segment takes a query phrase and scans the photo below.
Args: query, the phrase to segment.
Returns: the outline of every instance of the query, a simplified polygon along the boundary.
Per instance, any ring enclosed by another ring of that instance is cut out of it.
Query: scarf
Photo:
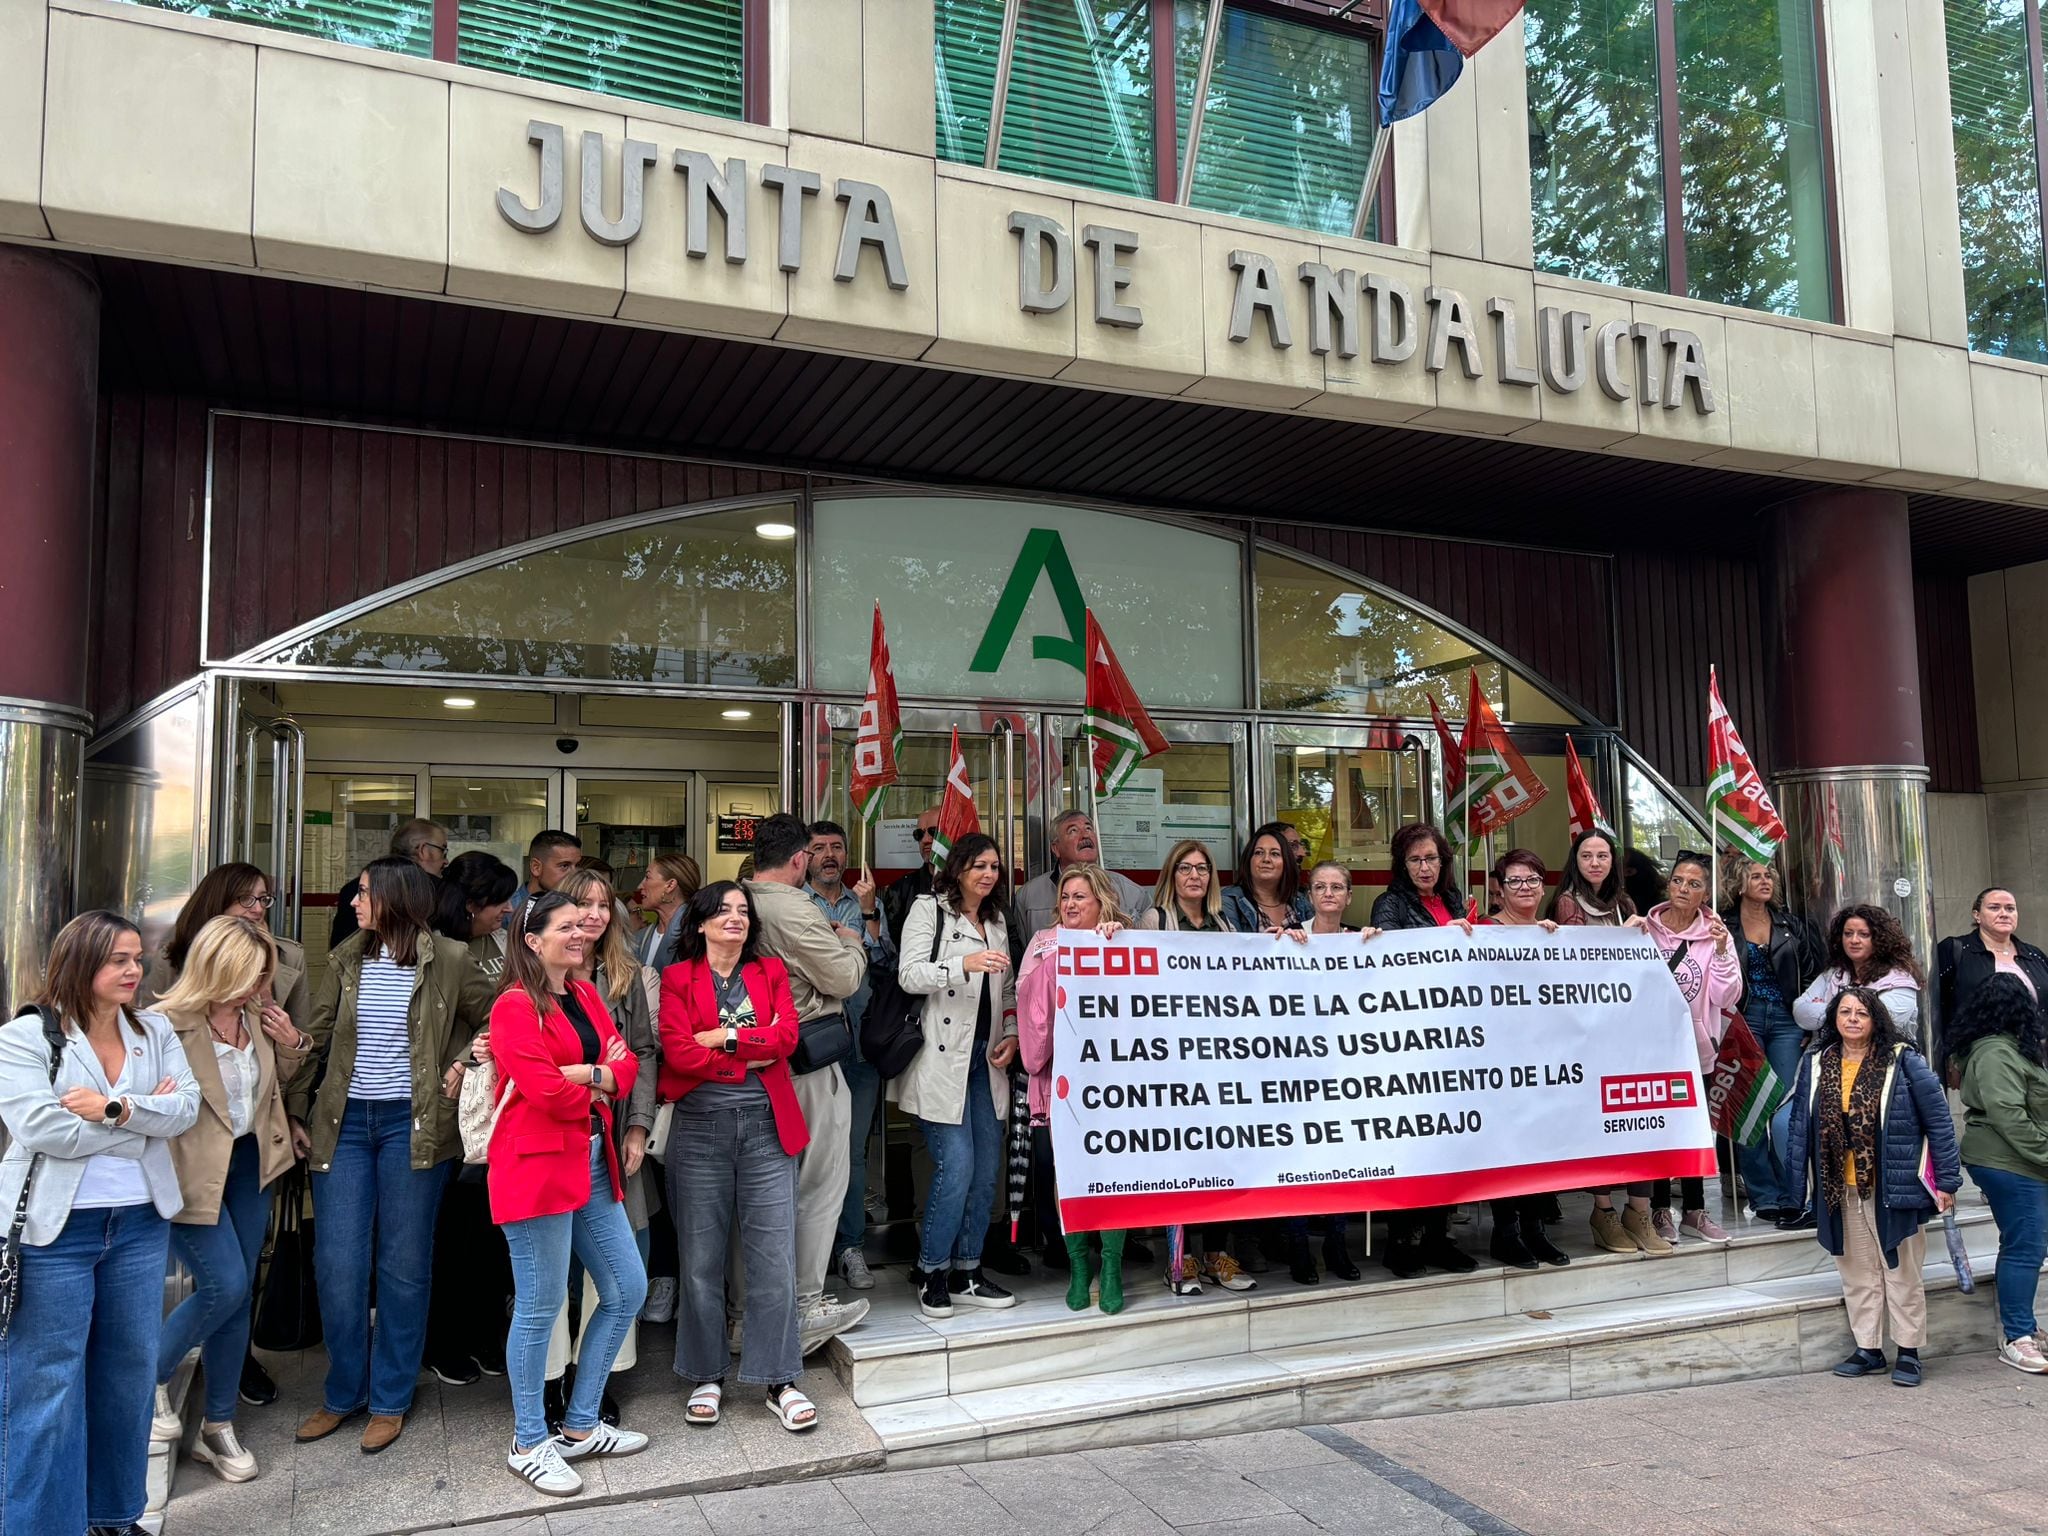
[[[1867,1055],[1855,1077],[1847,1113],[1842,1110],[1842,1061],[1839,1043],[1823,1052],[1819,1064],[1818,1108],[1820,1123],[1820,1180],[1830,1209],[1839,1212],[1843,1207],[1845,1154],[1853,1152],[1859,1173],[1857,1192],[1860,1199],[1872,1199],[1881,1173],[1877,1143],[1880,1093],[1885,1063]]]

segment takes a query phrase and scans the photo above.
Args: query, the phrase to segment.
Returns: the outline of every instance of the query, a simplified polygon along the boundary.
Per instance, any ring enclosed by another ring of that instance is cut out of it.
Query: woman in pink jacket
[[[1075,865],[1063,872],[1056,892],[1055,923],[1032,936],[1025,949],[1016,986],[1019,1055],[1028,1075],[1029,1108],[1033,1127],[1048,1125],[1052,1096],[1054,1019],[1057,997],[1057,936],[1060,929],[1091,929],[1111,940],[1130,920],[1118,907],[1107,875],[1100,865]],[[1107,1315],[1120,1312],[1124,1304],[1121,1265],[1127,1232],[1101,1231],[1100,1307]],[[1069,1262],[1068,1307],[1084,1311],[1090,1299],[1090,1256],[1087,1234],[1064,1233]],[[1053,1197],[1051,1188],[1041,1187],[1040,1200]]]
[[[1680,851],[1670,869],[1668,900],[1649,911],[1645,928],[1666,958],[1691,1014],[1703,1090],[1709,1078],[1724,1029],[1724,1013],[1736,1005],[1743,991],[1742,972],[1727,928],[1708,902],[1713,877],[1708,856]],[[1706,1209],[1703,1178],[1695,1176],[1682,1180],[1683,1216],[1679,1224],[1672,1221],[1670,1180],[1659,1180],[1652,1197],[1654,1230],[1668,1243],[1679,1243],[1681,1229],[1709,1242],[1726,1242],[1729,1236]]]

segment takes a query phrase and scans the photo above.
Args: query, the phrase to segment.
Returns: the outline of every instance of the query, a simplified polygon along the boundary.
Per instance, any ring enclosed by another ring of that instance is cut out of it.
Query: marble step
[[[1133,1364],[1048,1382],[999,1386],[866,1408],[863,1414],[882,1441],[892,1468],[933,1465],[1297,1425],[1575,1398],[1830,1369],[1852,1346],[1832,1265],[1826,1270],[1676,1292],[1648,1293],[1521,1312],[1173,1362]],[[1929,1359],[1996,1346],[1996,1316],[1988,1281],[1997,1245],[1995,1229],[1980,1219],[1966,1229],[1980,1283],[1976,1296],[1962,1296],[1944,1254],[1928,1263]]]
[[[870,1408],[1050,1383],[1122,1370],[1160,1367],[1549,1312],[1833,1272],[1832,1262],[1809,1235],[1760,1227],[1720,1246],[1688,1240],[1666,1259],[1597,1252],[1573,1230],[1562,1238],[1575,1252],[1570,1267],[1523,1272],[1487,1263],[1470,1275],[1394,1280],[1366,1259],[1367,1280],[1300,1287],[1277,1270],[1254,1292],[1232,1293],[1210,1288],[1201,1297],[1177,1298],[1166,1291],[1154,1269],[1127,1268],[1128,1307],[1118,1316],[1066,1310],[1062,1278],[1052,1273],[1012,1282],[1021,1304],[1003,1312],[957,1309],[952,1319],[923,1318],[908,1287],[881,1276],[868,1321],[829,1345],[832,1367],[859,1406]],[[1966,1225],[1989,1220],[1979,1209],[1963,1215]]]

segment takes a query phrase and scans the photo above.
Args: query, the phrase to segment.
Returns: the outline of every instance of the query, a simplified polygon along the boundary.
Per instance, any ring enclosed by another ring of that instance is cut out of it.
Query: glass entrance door
[[[1433,805],[1429,755],[1420,738],[1392,724],[1358,728],[1276,723],[1260,727],[1263,803],[1270,807],[1272,818],[1292,824],[1302,833],[1310,862],[1333,858],[1351,870],[1354,893],[1345,920],[1363,924],[1377,890],[1387,884],[1393,833],[1406,822],[1430,819]]]
[[[1242,722],[1154,719],[1170,746],[1135,769],[1118,795],[1103,797],[1094,794],[1090,739],[1081,736],[1081,716],[1056,714],[1047,718],[1047,760],[1053,767],[1042,853],[1049,860],[1049,819],[1068,809],[1088,810],[1094,816],[1104,865],[1151,892],[1168,853],[1180,840],[1197,838],[1209,848],[1220,879],[1227,883],[1234,878],[1234,863],[1251,826],[1247,728]]]

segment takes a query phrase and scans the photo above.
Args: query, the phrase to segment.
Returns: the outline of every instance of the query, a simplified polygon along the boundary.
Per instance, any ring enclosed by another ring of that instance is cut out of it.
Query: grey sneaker
[[[175,1442],[182,1438],[183,1428],[182,1417],[171,1401],[168,1386],[160,1384],[155,1388],[155,1406],[152,1420],[151,1441],[162,1443]]]
[[[256,1457],[240,1444],[232,1423],[220,1424],[202,1423],[200,1433],[191,1451],[195,1461],[211,1466],[226,1482],[239,1483],[254,1479],[259,1472]]]
[[[808,1355],[840,1333],[857,1326],[869,1311],[870,1303],[864,1300],[842,1302],[828,1292],[799,1313],[800,1354]]]
[[[838,1267],[840,1276],[850,1289],[863,1291],[874,1288],[874,1277],[862,1250],[856,1247],[846,1248],[839,1256]]]
[[[677,1302],[677,1282],[675,1278],[665,1276],[649,1279],[646,1299],[640,1314],[641,1320],[654,1324],[671,1322],[675,1317]]]

